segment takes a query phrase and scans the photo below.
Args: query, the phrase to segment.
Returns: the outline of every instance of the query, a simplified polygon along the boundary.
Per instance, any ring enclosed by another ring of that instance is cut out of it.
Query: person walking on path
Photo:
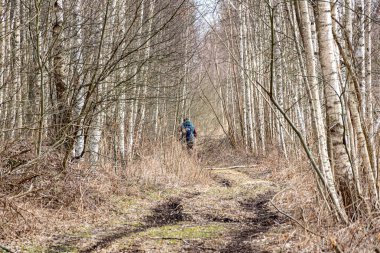
[[[193,149],[194,143],[197,136],[196,128],[190,120],[189,118],[184,118],[183,122],[180,127],[181,135],[180,141],[181,140],[185,142],[186,142],[188,150],[189,149]]]

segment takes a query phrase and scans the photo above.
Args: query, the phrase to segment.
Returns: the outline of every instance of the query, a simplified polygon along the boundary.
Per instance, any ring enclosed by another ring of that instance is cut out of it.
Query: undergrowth
[[[103,160],[100,166],[94,170],[86,162],[72,163],[64,170],[61,165],[62,155],[57,151],[44,149],[44,156],[36,160],[33,151],[33,146],[26,141],[4,145],[0,149],[0,242],[12,242],[33,238],[50,237],[54,232],[76,227],[80,224],[84,227],[99,221],[106,220],[115,208],[114,197],[123,196],[144,195],[151,189],[155,190],[208,184],[212,182],[211,175],[205,167],[218,167],[237,165],[246,165],[253,166],[243,172],[250,173],[259,179],[275,183],[279,190],[268,203],[289,217],[293,225],[285,230],[284,234],[276,238],[278,244],[286,245],[290,252],[380,252],[380,221],[378,213],[374,213],[372,217],[360,218],[348,226],[336,222],[335,215],[327,205],[328,196],[321,194],[309,164],[303,155],[292,155],[292,159],[286,159],[273,147],[265,157],[246,155],[245,150],[233,149],[226,139],[212,139],[199,141],[195,150],[190,153],[178,142],[169,140],[164,143],[147,145],[143,151],[137,154],[135,160],[127,166],[116,165],[111,161]]]
[[[142,154],[126,167],[115,168],[111,162],[105,160],[95,170],[84,161],[70,163],[66,169],[62,168],[62,154],[58,151],[45,148],[43,157],[36,159],[33,150],[33,145],[26,141],[0,146],[0,240],[4,242],[20,240],[43,234],[49,234],[55,231],[75,226],[76,223],[87,224],[100,220],[113,210],[113,196],[123,196],[131,194],[142,193],[148,188],[168,188],[193,184],[206,183],[209,179],[208,173],[199,166],[195,154],[191,155],[178,142],[168,142],[153,149],[155,151]]]
[[[380,252],[380,219],[379,214],[373,214],[373,217],[364,217],[360,218],[348,226],[343,225],[337,221],[335,213],[331,211],[326,201],[329,197],[325,192],[322,196],[317,184],[316,177],[313,173],[306,157],[301,154],[298,158],[292,157],[292,159],[277,159],[281,156],[275,152],[260,161],[260,169],[270,168],[270,173],[263,175],[266,179],[279,184],[281,189],[272,199],[272,203],[282,212],[286,213],[290,218],[294,226],[287,236],[286,234],[281,243],[288,243],[294,252]]]

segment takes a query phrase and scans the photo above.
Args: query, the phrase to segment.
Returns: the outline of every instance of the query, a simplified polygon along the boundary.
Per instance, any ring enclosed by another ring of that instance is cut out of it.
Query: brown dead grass
[[[279,209],[298,221],[302,226],[293,221],[294,227],[287,231],[282,238],[279,238],[279,242],[285,245],[294,252],[380,252],[380,221],[379,214],[374,214],[374,218],[360,219],[348,227],[336,222],[335,215],[329,208],[318,190],[314,174],[306,157],[300,154],[298,159],[287,160],[283,158],[279,159],[280,155],[274,150],[264,159],[260,159],[260,165],[258,169],[263,170],[263,176],[267,179],[280,185],[281,190],[272,198],[273,204]],[[265,173],[269,167],[271,173]]]
[[[257,156],[248,153],[243,149],[238,147],[234,148],[230,143],[228,139],[224,137],[224,138],[210,136],[206,136],[198,141],[198,145],[200,146],[199,151],[200,162],[207,167],[219,167],[228,166],[243,165],[252,164],[256,162],[258,158]]]
[[[155,149],[152,153],[142,156],[125,169],[118,168],[116,175],[115,168],[108,163],[104,163],[96,170],[92,170],[89,165],[84,162],[70,164],[68,170],[63,170],[61,165],[62,157],[58,152],[51,150],[41,159],[32,163],[34,156],[32,152],[33,146],[25,141],[7,146],[3,146],[0,152],[0,185],[0,242],[12,242],[17,244],[17,241],[35,237],[39,240],[49,239],[50,236],[58,231],[64,231],[81,224],[90,224],[96,222],[100,222],[107,217],[114,208],[113,198],[118,196],[143,193],[147,188],[167,188],[208,182],[208,172],[202,170],[194,157],[190,155],[177,143],[168,143]]]
[[[0,242],[13,242],[16,246],[18,241],[27,239],[48,240],[59,231],[65,231],[77,226],[91,226],[91,224],[105,222],[113,214],[114,204],[111,198],[126,195],[144,195],[147,189],[177,188],[199,184],[207,184],[211,182],[209,173],[203,167],[214,166],[256,164],[254,174],[258,179],[274,182],[279,190],[272,199],[273,205],[299,222],[302,226],[293,222],[294,226],[284,228],[283,233],[274,234],[277,245],[284,245],[285,252],[332,252],[338,250],[345,252],[380,252],[380,224],[379,213],[367,219],[361,219],[347,227],[335,222],[334,216],[319,193],[313,173],[307,160],[302,154],[293,156],[292,160],[286,160],[273,148],[266,157],[247,156],[243,150],[233,150],[226,140],[210,139],[209,141],[199,142],[200,148],[190,155],[178,142],[169,141],[161,145],[152,145],[146,148],[133,163],[126,168],[117,168],[118,175],[108,161],[104,163],[96,170],[90,170],[89,165],[83,162],[79,164],[71,164],[68,171],[63,171],[60,162],[62,158],[58,152],[50,152],[36,163],[27,165],[33,159],[32,146],[26,142],[14,143],[0,147]]]
[[[196,183],[210,183],[210,173],[198,162],[198,149],[196,148],[190,152],[186,149],[185,145],[174,140],[170,140],[161,145],[153,145],[153,147],[147,148],[148,152],[144,152],[136,162],[126,172],[126,177],[132,179],[137,183],[143,185],[151,185],[166,188],[193,185]]]

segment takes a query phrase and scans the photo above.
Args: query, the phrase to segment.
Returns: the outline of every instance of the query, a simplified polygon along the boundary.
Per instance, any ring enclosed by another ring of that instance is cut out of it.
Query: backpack
[[[186,134],[186,140],[187,142],[192,141],[193,141],[194,137],[193,131],[193,127],[191,126],[185,126]]]
[[[183,125],[183,132],[186,137],[186,142],[190,142],[194,140],[194,128],[192,124],[190,123],[192,122],[185,122]]]

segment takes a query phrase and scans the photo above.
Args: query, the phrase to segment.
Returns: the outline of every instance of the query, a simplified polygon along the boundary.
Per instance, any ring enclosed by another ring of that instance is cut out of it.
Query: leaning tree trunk
[[[343,199],[345,208],[352,205],[352,197],[349,190],[351,185],[348,175],[348,171],[351,171],[351,165],[349,161],[344,142],[344,129],[342,117],[342,107],[340,98],[342,94],[338,74],[338,67],[335,56],[335,47],[332,29],[332,21],[330,1],[318,1],[318,17],[317,21],[318,31],[319,53],[323,77],[326,103],[326,115],[328,124],[327,127],[331,138],[336,182],[339,192]],[[343,221],[348,222],[347,214],[339,202],[337,205],[339,214]]]
[[[335,186],[334,186],[332,170],[330,164],[327,147],[327,142],[325,129],[321,103],[320,98],[318,81],[316,67],[316,63],[314,55],[312,36],[308,3],[306,0],[299,1],[299,3],[301,26],[300,25],[301,35],[303,38],[303,43],[305,51],[306,61],[306,67],[308,79],[307,79],[311,95],[311,103],[313,115],[315,121],[315,125],[317,136],[316,136],[318,143],[318,149],[320,156],[320,164],[328,185],[332,190],[335,199],[337,197],[336,192]]]

